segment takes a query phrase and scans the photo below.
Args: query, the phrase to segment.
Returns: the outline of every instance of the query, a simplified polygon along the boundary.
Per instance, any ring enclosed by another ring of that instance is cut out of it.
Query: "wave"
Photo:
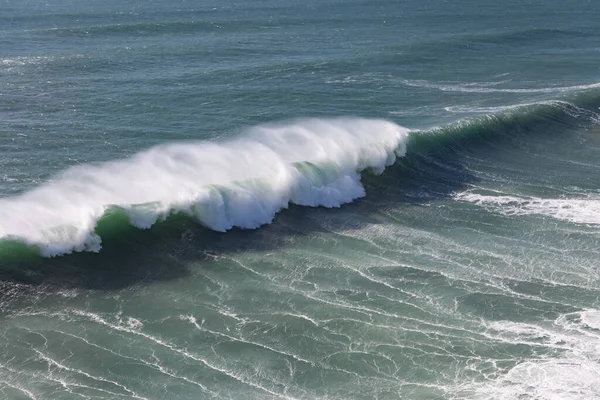
[[[444,146],[451,150],[459,150],[464,147],[469,147],[490,141],[495,141],[520,135],[547,134],[555,133],[566,127],[576,127],[587,129],[596,127],[600,121],[600,112],[598,114],[599,100],[596,96],[581,95],[572,102],[560,100],[543,101],[499,108],[492,113],[459,120],[455,123],[412,132],[409,148],[416,151],[434,146]]]
[[[208,21],[163,21],[152,23],[134,23],[95,25],[79,26],[67,28],[55,28],[39,30],[38,33],[46,35],[51,34],[59,36],[79,36],[102,35],[115,35],[142,36],[172,34],[184,34],[213,32],[222,28],[221,26],[216,23]]]
[[[98,252],[101,248],[102,226],[129,224],[144,230],[174,214],[181,213],[190,216],[209,229],[224,232],[233,228],[252,229],[271,222],[277,213],[290,205],[338,207],[365,195],[360,173],[366,170],[378,174],[405,154],[429,154],[434,146],[452,159],[456,151],[522,133],[529,135],[536,131],[547,133],[547,126],[594,124],[597,116],[597,98],[582,98],[577,105],[562,100],[522,106],[436,128],[412,131],[389,121],[352,118],[322,119],[302,119],[284,123],[263,125],[250,128],[233,140],[168,144],[155,147],[126,159],[104,163],[75,166],[35,189],[17,196],[0,199],[0,255],[15,252],[23,245],[30,246],[43,256],[53,256],[82,251]],[[539,213],[571,219],[584,218],[590,206],[598,206],[585,200],[577,204],[518,198],[505,200],[525,213]],[[441,160],[429,160],[426,155],[420,162],[411,156],[402,163],[419,162],[414,173],[427,181],[427,166],[423,162],[439,164]],[[487,201],[497,202],[499,198],[485,199],[466,193],[459,199],[483,204]],[[448,165],[450,175],[458,173]]]
[[[377,174],[405,153],[408,130],[388,121],[344,118],[327,120],[319,119],[298,120],[287,124],[274,124],[254,127],[235,140],[162,145],[136,155],[129,159],[94,165],[81,165],[69,169],[52,181],[16,197],[0,199],[0,238],[35,246],[43,256],[53,256],[78,251],[100,251],[101,240],[95,229],[99,220],[110,214],[125,213],[133,225],[139,228],[148,228],[174,211],[191,215],[207,228],[223,232],[234,227],[252,229],[271,222],[276,213],[291,203],[307,206],[337,207],[364,195],[365,191],[360,182],[360,172],[368,169]]]

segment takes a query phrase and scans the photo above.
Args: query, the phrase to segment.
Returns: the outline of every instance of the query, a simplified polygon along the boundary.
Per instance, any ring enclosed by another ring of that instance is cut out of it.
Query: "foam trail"
[[[486,195],[472,192],[471,190],[453,195],[456,200],[468,202],[478,205],[490,210],[498,212],[504,215],[528,215],[535,214],[547,216],[557,219],[582,224],[600,224],[600,198],[596,197],[581,198],[569,199],[565,198],[551,199],[545,199],[534,197],[522,197],[503,195]]]
[[[498,84],[497,82],[491,82],[464,84],[449,84],[429,82],[424,80],[405,80],[404,83],[408,86],[435,89],[442,91],[453,92],[478,93],[554,93],[579,91],[600,88],[600,82],[586,85],[563,86],[539,88],[501,88],[489,87]]]
[[[127,159],[95,165],[82,165],[68,169],[52,181],[16,197],[0,199],[0,239],[14,239],[39,247],[42,256],[52,256],[77,251],[99,251],[101,243],[94,231],[97,222],[111,205],[125,210],[134,226],[146,229],[173,210],[190,214],[208,228],[221,232],[236,227],[252,229],[271,222],[277,212],[292,203],[309,206],[337,207],[364,195],[359,173],[367,168],[379,173],[405,153],[408,130],[388,121],[341,118],[337,119],[311,119],[297,120],[286,124],[258,126],[250,129],[238,138],[231,141],[182,143],[158,146]]]

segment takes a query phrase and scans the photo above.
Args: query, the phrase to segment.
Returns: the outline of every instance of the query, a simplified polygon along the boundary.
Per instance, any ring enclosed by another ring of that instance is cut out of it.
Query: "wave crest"
[[[110,209],[116,207],[124,211],[133,225],[140,228],[148,228],[173,212],[182,212],[192,216],[208,228],[223,232],[234,227],[252,229],[271,222],[276,213],[291,203],[307,206],[337,207],[365,195],[364,189],[360,182],[360,172],[367,169],[380,173],[406,152],[408,130],[388,121],[346,118],[297,120],[289,123],[258,126],[250,129],[234,140],[218,142],[200,142],[162,145],[137,154],[128,159],[99,164],[72,167],[53,180],[35,189],[15,197],[0,199],[0,239],[16,240],[38,248],[42,256],[53,256],[78,251],[100,251],[101,239],[94,231],[99,220]]]

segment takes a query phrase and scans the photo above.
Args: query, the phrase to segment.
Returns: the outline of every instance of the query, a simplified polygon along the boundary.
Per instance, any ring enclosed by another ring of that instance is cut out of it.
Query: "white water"
[[[517,399],[580,400],[597,398],[600,394],[600,360],[598,356],[600,348],[600,311],[592,309],[562,315],[553,322],[534,324],[499,321],[488,324],[488,336],[506,343],[523,344],[544,348],[550,352],[556,353],[556,356],[541,356],[537,358],[520,360],[514,367],[489,382],[470,385],[459,388],[460,398],[489,399]]]
[[[474,93],[555,93],[579,91],[591,89],[595,89],[600,87],[600,83],[596,83],[585,85],[564,86],[535,88],[502,88],[490,87],[504,82],[490,82],[463,84],[449,84],[430,82],[423,80],[404,80],[404,84],[413,87],[421,87],[440,90],[440,91]]]
[[[305,119],[284,124],[259,126],[250,129],[235,140],[219,142],[199,142],[162,145],[137,154],[128,159],[99,164],[72,167],[53,180],[33,190],[12,198],[0,199],[0,238],[16,239],[39,247],[42,255],[51,256],[77,251],[99,251],[101,243],[94,231],[97,221],[111,205],[125,209],[135,227],[147,228],[174,210],[194,216],[201,224],[218,231],[225,231],[233,227],[254,228],[271,222],[277,212],[292,203],[308,206],[336,207],[365,195],[358,173],[366,168],[378,173],[405,153],[408,130],[388,121],[342,118],[336,119]]]
[[[507,195],[486,195],[475,193],[471,191],[459,192],[453,197],[457,200],[473,203],[491,211],[506,215],[541,215],[550,217],[561,220],[582,224],[600,224],[600,198],[595,197],[581,198],[566,198],[546,199],[534,197],[523,197]]]

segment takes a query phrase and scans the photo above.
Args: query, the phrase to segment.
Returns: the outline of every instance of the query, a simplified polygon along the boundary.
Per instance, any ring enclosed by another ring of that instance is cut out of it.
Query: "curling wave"
[[[250,129],[237,139],[219,142],[201,142],[158,146],[127,159],[95,165],[83,165],[70,168],[52,181],[16,197],[0,199],[0,239],[25,243],[38,248],[42,256],[53,256],[78,251],[100,251],[101,240],[95,229],[98,222],[107,212],[116,209],[126,213],[132,225],[141,228],[148,228],[174,211],[191,215],[205,226],[216,231],[225,231],[235,227],[251,229],[271,222],[277,212],[293,203],[298,205],[336,207],[363,196],[365,192],[360,182],[360,172],[368,169],[380,173],[406,152],[407,130],[387,120],[346,119],[305,119],[286,124],[258,126]]]
[[[451,159],[464,149],[533,132],[549,133],[566,126],[598,126],[598,96],[582,95],[574,102],[550,101],[507,108],[498,112],[427,130],[412,131],[388,121],[353,118],[321,119],[301,119],[282,124],[269,124],[250,128],[234,140],[211,142],[197,142],[161,145],[140,153],[128,159],[73,167],[46,184],[15,197],[0,199],[0,247],[20,243],[33,247],[43,256],[54,256],[77,251],[100,251],[102,239],[96,230],[105,219],[120,224],[125,220],[133,226],[145,229],[174,213],[188,214],[206,227],[222,233],[234,227],[252,229],[271,222],[276,214],[291,203],[306,206],[338,207],[365,195],[365,190],[361,182],[361,172],[368,170],[378,174],[406,153],[425,154],[436,148]],[[556,217],[568,215],[570,221],[581,217],[578,209],[566,214],[566,205],[526,200],[523,212],[538,212],[540,207]],[[471,197],[455,199],[473,201]],[[427,180],[427,165],[423,172]]]

